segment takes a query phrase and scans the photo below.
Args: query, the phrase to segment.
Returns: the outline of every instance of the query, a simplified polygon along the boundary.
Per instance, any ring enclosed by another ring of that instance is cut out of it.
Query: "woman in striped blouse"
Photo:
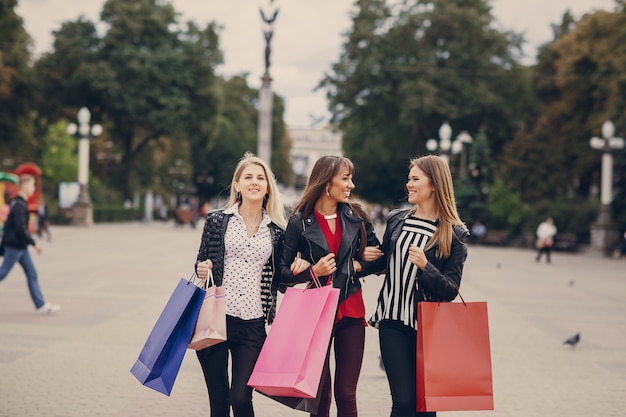
[[[378,328],[381,355],[392,395],[391,417],[435,416],[435,413],[416,413],[416,355],[417,301],[451,301],[456,297],[467,252],[466,242],[469,232],[457,213],[451,174],[447,162],[441,157],[430,155],[411,160],[407,184],[408,202],[413,204],[413,208],[393,211],[387,216],[387,224],[381,248],[384,254],[376,263],[380,270],[385,270],[385,279],[381,289],[376,310],[370,320],[371,325]]]

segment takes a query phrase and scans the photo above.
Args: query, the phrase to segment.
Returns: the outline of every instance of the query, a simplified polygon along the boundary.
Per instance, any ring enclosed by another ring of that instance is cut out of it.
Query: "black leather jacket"
[[[2,237],[2,245],[16,249],[24,250],[30,245],[35,245],[36,243],[28,231],[28,226],[29,212],[27,204],[23,197],[19,195],[10,202],[10,211],[4,226]]]
[[[466,243],[469,233],[465,227],[454,225],[453,230],[453,236],[450,255],[448,258],[437,258],[436,253],[439,245],[436,245],[425,252],[428,262],[426,269],[417,273],[418,287],[417,301],[438,301],[445,302],[454,300],[460,286],[463,268],[467,255],[467,247]],[[387,217],[387,224],[381,249],[384,255],[373,263],[378,272],[384,271],[387,278],[390,274],[388,261],[392,255],[405,220],[411,209],[393,210]]]
[[[200,262],[210,259],[213,264],[212,273],[216,285],[220,286],[223,280],[225,248],[224,238],[229,220],[234,214],[228,210],[218,210],[208,213],[203,232],[200,246],[195,266]],[[272,238],[273,248],[272,254],[263,268],[261,283],[261,300],[265,318],[268,324],[272,323],[275,317],[276,309],[277,287],[278,287],[277,278],[276,258],[282,251],[284,232],[280,227],[272,222],[268,224]]]
[[[337,211],[341,222],[342,238],[336,259],[337,269],[331,278],[333,287],[340,289],[340,303],[361,288],[361,284],[358,278],[371,274],[374,270],[370,268],[371,262],[364,262],[358,258],[361,240],[361,224],[364,223],[367,239],[367,246],[375,246],[381,244],[374,232],[372,224],[356,216],[346,204],[338,204]],[[299,251],[301,258],[306,260],[313,265],[318,262],[320,258],[329,254],[330,250],[322,230],[315,217],[314,212],[304,219],[300,211],[291,216],[285,233],[284,249],[279,263],[280,271],[280,280],[282,284],[291,285],[310,281],[310,268],[295,276],[290,270],[290,266]],[[353,262],[356,258],[362,264],[362,272],[355,272]]]

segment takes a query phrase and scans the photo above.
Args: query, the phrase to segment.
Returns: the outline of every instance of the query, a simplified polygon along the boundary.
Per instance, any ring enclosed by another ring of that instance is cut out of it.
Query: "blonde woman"
[[[411,160],[407,184],[408,200],[414,207],[402,210],[394,210],[389,214],[381,248],[384,255],[376,263],[379,268],[385,271],[385,279],[379,296],[376,310],[369,322],[379,329],[380,350],[392,397],[391,417],[435,416],[435,413],[416,413],[416,354],[417,302],[422,301],[451,301],[456,297],[467,252],[466,242],[469,232],[457,213],[451,174],[447,162],[440,157],[431,155]]]
[[[208,213],[196,262],[196,272],[201,279],[206,279],[211,268],[216,285],[225,287],[228,341],[196,352],[203,371],[209,397],[211,417],[229,417],[231,406],[236,417],[253,417],[252,390],[247,384],[266,336],[265,324],[273,322],[276,306],[276,294],[277,257],[281,253],[286,222],[284,209],[273,173],[265,162],[247,152],[236,167],[230,187],[230,200],[225,208]],[[232,358],[231,382],[228,373],[229,352]]]

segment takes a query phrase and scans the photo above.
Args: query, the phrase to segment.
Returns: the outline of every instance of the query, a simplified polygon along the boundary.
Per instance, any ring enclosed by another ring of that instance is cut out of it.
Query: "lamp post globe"
[[[431,152],[435,152],[436,151],[438,147],[438,143],[436,139],[432,139],[432,138],[426,142],[426,146],[427,150]]]

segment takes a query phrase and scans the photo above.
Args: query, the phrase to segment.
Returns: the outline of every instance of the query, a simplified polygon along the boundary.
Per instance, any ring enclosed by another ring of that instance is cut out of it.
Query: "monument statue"
[[[277,17],[279,10],[277,9],[275,10],[270,18],[267,17],[262,9],[260,8],[261,17],[266,27],[264,31],[264,36],[266,41],[265,54],[265,72],[268,73],[270,65],[271,45],[271,41],[273,34],[273,24]]]

